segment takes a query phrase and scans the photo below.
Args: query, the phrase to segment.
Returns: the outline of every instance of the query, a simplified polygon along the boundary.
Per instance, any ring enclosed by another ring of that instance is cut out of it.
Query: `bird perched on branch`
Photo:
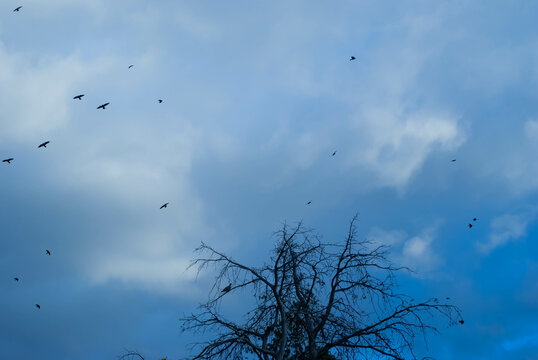
[[[226,286],[221,292],[221,293],[225,293],[224,294],[230,291],[231,291],[232,283],[228,283],[230,284]]]

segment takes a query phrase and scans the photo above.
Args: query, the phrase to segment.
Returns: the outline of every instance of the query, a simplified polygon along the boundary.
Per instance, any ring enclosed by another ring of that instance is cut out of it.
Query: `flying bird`
[[[459,322],[462,326],[464,324],[464,320],[459,320]]]
[[[228,283],[230,284],[226,286],[221,292],[221,293],[225,293],[224,294],[230,291],[231,291],[232,283]]]
[[[473,218],[473,221],[477,221],[477,218]]]
[[[129,65],[128,68],[130,69],[135,65]]]
[[[78,95],[72,98],[75,99],[82,100],[82,97],[86,96],[83,94],[79,95]]]
[[[468,226],[469,228],[473,228],[471,227],[474,225],[470,224]]]
[[[446,300],[450,300],[450,297],[446,297]]]
[[[42,307],[38,304],[35,304],[36,308],[40,309]]]
[[[167,207],[169,203],[168,202],[164,204],[160,207],[160,209],[167,208]]]
[[[20,6],[16,8],[12,11],[15,12],[19,12],[22,7],[23,6]]]
[[[332,156],[335,156],[337,152],[337,150],[335,150],[332,154]]]
[[[19,280],[19,278],[18,277],[14,277],[14,279],[17,283]]]
[[[47,141],[42,143],[37,147],[39,148],[43,147],[46,148],[46,147],[50,142],[51,141]]]
[[[12,160],[13,162],[14,158],[9,158],[7,159],[2,160],[2,162],[6,162],[6,163],[10,164]]]
[[[103,109],[103,111],[106,107],[107,105],[108,107],[109,103],[104,103],[106,104],[103,104],[97,107],[97,109]]]
[[[456,162],[456,159],[453,159],[450,161],[455,162]]]
[[[161,103],[164,101],[161,99],[159,99],[158,102]]]
[[[352,61],[356,59],[354,56],[351,56],[350,61]]]
[[[52,253],[48,250],[46,250],[46,254],[50,256],[51,254]]]
[[[308,201],[306,204],[306,205],[310,205],[312,201]]]

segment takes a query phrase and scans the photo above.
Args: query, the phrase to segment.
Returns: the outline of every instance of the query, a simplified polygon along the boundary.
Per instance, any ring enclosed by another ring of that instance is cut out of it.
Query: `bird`
[[[350,61],[352,61],[356,59],[354,56],[351,56]]]
[[[472,228],[473,225],[472,224],[468,224],[468,227],[471,228]]]
[[[450,297],[446,297],[446,300],[450,300]]]
[[[232,283],[228,283],[230,284],[226,286],[221,292],[222,293],[226,293],[230,291],[231,291]]]
[[[335,156],[337,152],[337,150],[335,150],[332,154],[332,156]]]
[[[161,103],[164,101],[162,99],[158,99],[158,102]]]
[[[473,218],[473,221],[477,221],[477,218]]]
[[[17,283],[20,279],[18,277],[15,277],[13,278]]]
[[[6,162],[6,163],[10,164],[12,160],[13,162],[14,158],[9,158],[7,159],[2,160],[2,162]]]
[[[46,254],[50,256],[51,254],[52,253],[48,250],[46,250]]]
[[[160,209],[167,208],[167,207],[169,203],[168,202],[164,204],[160,207]]]
[[[35,304],[36,308],[40,309],[42,307],[38,304]]]
[[[75,99],[82,100],[82,97],[86,96],[83,94],[79,94],[81,95],[78,95],[72,98]]]
[[[12,11],[15,12],[19,12],[22,7],[23,6],[20,6],[16,8]]]
[[[97,109],[103,109],[103,111],[106,107],[107,105],[108,107],[109,103],[104,103],[106,104],[103,104],[97,107]]]
[[[464,320],[459,320],[459,322],[462,326],[464,324]]]
[[[135,65],[129,65],[128,68],[130,69]]]
[[[455,162],[456,162],[456,159],[453,159],[450,161]]]
[[[46,141],[42,143],[37,147],[39,148],[43,147],[46,148],[46,147],[50,142],[51,141]]]
[[[312,201],[308,201],[306,204],[306,205],[310,205]]]

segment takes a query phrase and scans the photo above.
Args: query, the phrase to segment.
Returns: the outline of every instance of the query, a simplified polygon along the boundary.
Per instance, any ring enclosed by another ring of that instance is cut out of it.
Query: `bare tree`
[[[366,240],[358,240],[355,225],[357,221],[356,215],[350,223],[345,240],[338,242],[325,242],[311,230],[305,229],[301,223],[291,229],[286,225],[276,234],[277,240],[270,261],[258,267],[246,265],[204,243],[196,251],[203,254],[190,265],[201,271],[209,267],[216,269],[216,278],[209,295],[209,300],[200,306],[197,312],[181,319],[183,331],[209,332],[215,337],[208,341],[192,344],[195,351],[194,359],[237,359],[254,358],[264,360],[304,359],[311,360],[331,359],[335,356],[350,359],[417,359],[413,350],[416,336],[422,335],[425,341],[427,331],[438,332],[433,323],[435,315],[441,315],[451,325],[462,323],[460,311],[453,305],[441,303],[435,298],[418,302],[406,295],[399,293],[394,274],[406,268],[395,267],[387,258],[387,246],[377,246]],[[253,295],[253,304],[240,322],[225,318],[220,310],[220,300],[231,293],[247,291]]]
[[[137,359],[141,360],[145,360],[145,359],[139,352],[130,350],[126,350],[126,352],[118,357],[118,360],[133,360]]]

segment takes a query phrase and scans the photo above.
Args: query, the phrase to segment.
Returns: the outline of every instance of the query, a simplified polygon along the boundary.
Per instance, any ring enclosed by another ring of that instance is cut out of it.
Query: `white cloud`
[[[529,120],[525,122],[524,126],[524,130],[527,137],[531,140],[538,140],[538,121],[536,120]]]
[[[391,230],[387,231],[379,228],[373,228],[368,237],[377,243],[390,246],[390,254],[389,258],[398,266],[405,266],[416,272],[415,275],[422,276],[442,265],[442,259],[435,251],[433,247],[436,232],[441,222],[439,221],[430,227],[424,229],[418,234],[414,236],[408,236],[404,231],[398,230]]]
[[[428,156],[436,149],[444,150],[455,149],[465,140],[458,126],[457,117],[433,113],[400,114],[396,109],[385,109],[377,108],[367,110],[357,123],[357,130],[361,135],[352,161],[363,166],[374,173],[377,178],[376,183],[381,186],[392,186],[400,188],[407,184],[415,172],[419,170]]]
[[[490,226],[490,235],[488,241],[480,243],[478,243],[478,248],[481,252],[488,253],[501,246],[525,236],[527,227],[532,218],[529,214],[506,214],[492,219]]]
[[[77,90],[77,85],[95,76],[102,75],[111,69],[112,58],[100,58],[93,61],[86,61],[74,56],[63,58],[45,58],[33,63],[21,54],[10,52],[0,43],[0,81],[4,90],[0,99],[0,107],[2,111],[0,118],[0,125],[2,129],[0,140],[21,142],[26,141],[37,141],[66,125],[70,120],[69,101]]]

